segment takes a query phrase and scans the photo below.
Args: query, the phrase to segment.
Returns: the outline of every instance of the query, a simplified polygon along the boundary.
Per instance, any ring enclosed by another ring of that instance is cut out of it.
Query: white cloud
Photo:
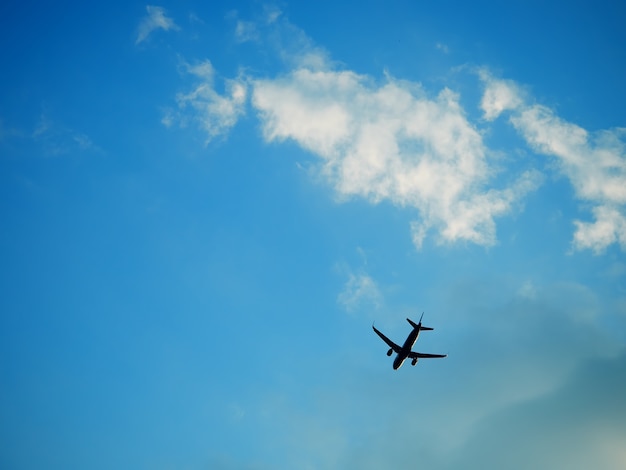
[[[495,172],[491,166],[481,132],[467,117],[455,92],[445,87],[437,95],[427,94],[418,83],[388,77],[379,84],[370,77],[336,67],[324,50],[316,46],[304,32],[290,23],[277,9],[266,8],[264,19],[257,22],[236,21],[235,35],[241,41],[255,40],[274,49],[290,69],[287,74],[274,78],[250,80],[240,77],[224,81],[224,92],[217,92],[214,82],[215,72],[209,60],[193,65],[185,64],[186,71],[200,80],[191,91],[177,94],[178,110],[166,110],[161,122],[167,127],[195,121],[207,136],[207,142],[228,132],[245,111],[249,86],[252,90],[252,103],[260,118],[266,142],[293,141],[320,159],[319,172],[332,186],[340,198],[361,197],[373,203],[384,201],[417,211],[418,218],[410,223],[411,238],[418,250],[430,234],[439,243],[469,242],[484,246],[496,244],[496,218],[507,214],[543,181],[541,173],[535,169],[516,175],[508,174],[502,188],[493,187]],[[527,93],[513,81],[494,78],[486,68],[477,72],[486,86],[480,104],[486,121],[492,121],[508,110],[511,123],[534,150],[557,158],[559,170],[571,181],[579,198],[589,205],[596,218],[594,222],[575,221],[574,248],[600,252],[613,243],[626,244],[626,145],[623,139],[626,129],[615,129],[592,133],[559,117],[548,107],[527,103]],[[159,7],[148,7],[149,16],[143,22],[138,43],[155,28],[169,29],[176,26]],[[436,44],[443,51],[446,45]]]
[[[467,119],[459,103],[459,95],[446,88],[434,98],[429,98],[418,84],[389,78],[381,85],[374,84],[370,78],[348,71],[330,70],[322,59],[315,67],[301,65],[283,78],[253,81],[253,103],[261,118],[264,136],[268,142],[291,139],[322,159],[322,172],[334,186],[338,194],[345,197],[361,196],[375,203],[386,199],[397,205],[416,208],[422,219],[412,224],[413,239],[418,249],[429,229],[437,228],[440,242],[470,241],[482,245],[492,245],[496,242],[494,218],[510,211],[514,203],[537,186],[540,178],[536,172],[525,173],[507,190],[488,189],[487,184],[492,174],[486,158],[487,150],[478,131]]]
[[[147,14],[141,21],[139,25],[135,44],[138,44],[146,40],[153,31],[160,29],[167,31],[171,29],[178,30],[179,28],[174,22],[173,20],[165,15],[165,10],[161,7],[150,5],[146,6]]]
[[[626,217],[617,209],[606,206],[599,206],[592,209],[596,220],[592,223],[588,223],[580,221],[575,221],[576,229],[574,236],[574,246],[579,249],[591,249],[597,253],[601,252],[608,246],[617,242],[621,245],[622,249],[626,251]]]
[[[481,108],[483,109],[485,119],[490,121],[495,119],[504,111],[514,109],[522,104],[521,94],[518,86],[511,81],[499,80],[492,78],[490,74],[485,70],[480,70],[479,75],[488,85],[485,89],[481,102]]]
[[[538,104],[527,105],[522,98],[518,87],[514,82],[495,79],[485,74],[480,74],[486,85],[481,105],[487,119],[494,119],[504,110],[512,110],[510,122],[533,149],[540,153],[557,158],[559,171],[570,180],[579,199],[592,205],[592,211],[596,219],[593,223],[575,221],[576,230],[573,242],[575,248],[580,249],[589,248],[598,253],[617,241],[626,249],[626,145],[624,141],[626,129],[613,129],[592,133],[557,116],[550,108]]]
[[[167,110],[161,122],[167,127],[171,127],[177,121],[183,128],[187,123],[189,115],[207,135],[206,143],[221,135],[227,133],[236,123],[239,118],[245,111],[245,105],[247,97],[247,86],[243,78],[225,79],[225,91],[222,95],[215,90],[214,79],[215,73],[211,62],[207,60],[194,65],[184,64],[185,71],[201,80],[189,93],[179,93],[176,98],[179,111]],[[190,115],[186,108],[191,108]]]
[[[561,170],[572,182],[579,196],[585,200],[619,204],[626,204],[626,154],[624,145],[619,139],[621,131],[605,131],[595,139],[595,142],[590,142],[589,133],[577,125],[569,123],[554,115],[552,111],[544,106],[533,105],[512,118],[512,123],[522,134],[529,144],[542,153],[559,157]]]

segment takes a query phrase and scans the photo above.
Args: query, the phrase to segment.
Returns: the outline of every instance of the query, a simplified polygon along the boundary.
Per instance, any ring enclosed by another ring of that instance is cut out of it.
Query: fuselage
[[[393,365],[393,369],[396,370],[401,367],[403,363],[406,359],[411,351],[414,344],[417,340],[419,336],[420,332],[419,326],[412,330],[405,341],[401,349],[394,360]]]

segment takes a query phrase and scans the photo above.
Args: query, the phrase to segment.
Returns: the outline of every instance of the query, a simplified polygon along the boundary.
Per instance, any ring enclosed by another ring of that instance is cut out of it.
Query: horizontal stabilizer
[[[414,328],[419,328],[420,331],[429,330],[434,330],[432,329],[434,328],[421,326],[421,319],[419,324],[417,324],[410,319],[408,317],[407,320],[411,325]]]

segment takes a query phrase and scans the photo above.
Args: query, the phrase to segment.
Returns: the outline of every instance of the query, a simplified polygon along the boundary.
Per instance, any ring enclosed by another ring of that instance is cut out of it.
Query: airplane
[[[408,358],[412,359],[411,364],[413,366],[417,365],[418,359],[425,358],[444,358],[448,355],[430,354],[414,352],[411,350],[421,331],[433,330],[433,328],[422,326],[423,312],[418,325],[408,318],[407,321],[412,325],[413,329],[409,334],[402,347],[399,346],[393,342],[372,325],[372,327],[375,332],[390,348],[387,353],[387,356],[391,356],[394,351],[397,355],[393,363],[393,369],[396,370],[401,367],[404,361]]]

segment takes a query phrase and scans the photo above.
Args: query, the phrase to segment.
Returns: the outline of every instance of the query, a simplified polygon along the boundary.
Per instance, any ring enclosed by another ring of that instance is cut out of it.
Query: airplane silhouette
[[[390,348],[387,353],[389,357],[394,351],[397,355],[393,363],[393,369],[396,370],[401,367],[404,361],[408,358],[412,359],[411,365],[415,366],[420,358],[443,358],[448,356],[446,355],[420,353],[411,351],[412,347],[417,340],[421,331],[433,330],[433,328],[422,326],[423,312],[418,325],[408,318],[407,321],[412,325],[413,329],[409,334],[402,347],[399,346],[393,342],[372,325],[372,327],[375,332]]]

